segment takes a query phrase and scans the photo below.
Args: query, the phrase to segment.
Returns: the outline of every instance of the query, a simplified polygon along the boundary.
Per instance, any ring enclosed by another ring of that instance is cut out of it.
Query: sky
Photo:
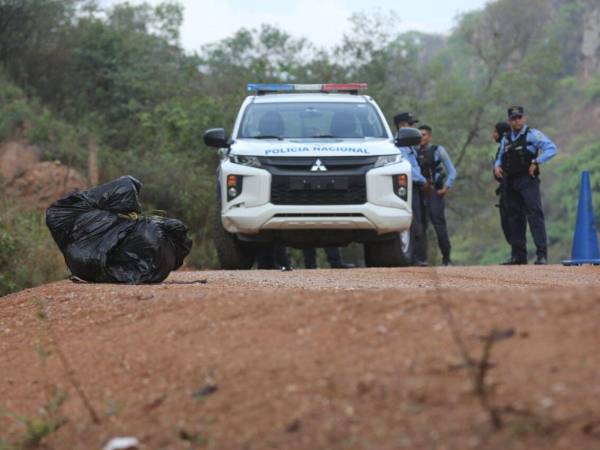
[[[241,28],[257,28],[264,23],[275,25],[296,37],[304,37],[319,46],[330,47],[340,42],[343,35],[351,30],[348,19],[353,13],[360,12],[370,13],[376,11],[384,13],[394,9],[400,20],[396,27],[399,32],[411,30],[440,33],[448,33],[454,25],[459,14],[483,7],[490,0],[362,0],[298,0],[290,2],[279,0],[178,0],[185,8],[184,21],[181,32],[181,42],[184,48],[190,52],[199,50],[202,45],[217,41],[232,35]],[[101,4],[108,5],[121,2],[118,0],[101,0]],[[160,0],[146,0],[152,4],[160,3]],[[131,3],[141,3],[141,0],[130,0]]]

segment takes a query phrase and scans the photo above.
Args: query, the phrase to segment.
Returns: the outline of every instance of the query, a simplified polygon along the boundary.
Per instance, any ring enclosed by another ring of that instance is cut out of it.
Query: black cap
[[[521,106],[513,106],[509,108],[508,109],[507,114],[508,112],[508,117],[511,118],[518,116],[523,116],[524,114],[524,108]]]
[[[412,113],[408,112],[404,112],[398,114],[394,116],[394,123],[397,127],[399,123],[407,123],[411,125],[418,122],[418,119],[415,118]]]

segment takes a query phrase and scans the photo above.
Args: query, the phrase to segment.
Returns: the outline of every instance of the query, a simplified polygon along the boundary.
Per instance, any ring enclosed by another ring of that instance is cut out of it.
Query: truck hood
[[[317,141],[311,139],[262,140],[250,139],[238,139],[231,145],[231,153],[236,155],[259,156],[287,156],[291,157],[312,156],[377,156],[398,154],[399,151],[391,139],[330,139]]]

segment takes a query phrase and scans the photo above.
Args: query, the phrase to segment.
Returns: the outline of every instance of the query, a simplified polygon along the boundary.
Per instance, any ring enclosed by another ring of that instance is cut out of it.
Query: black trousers
[[[504,185],[500,185],[497,192],[499,196],[498,204],[500,217],[501,228],[506,241],[511,247],[511,257],[514,259],[518,259],[519,250],[512,244],[512,235],[509,222],[510,218],[509,210],[507,205],[506,194]],[[513,218],[515,229],[520,231],[514,234],[526,235],[527,220],[524,211],[521,211],[521,214],[517,215]]]
[[[445,214],[445,205],[444,198],[439,196],[436,188],[432,192],[430,197],[425,199],[426,214],[424,220],[426,233],[427,219],[430,220],[434,228],[437,238],[439,247],[443,258],[443,262],[446,263],[450,261],[451,246],[448,235]]]
[[[542,205],[539,178],[526,175],[508,177],[506,181],[506,197],[508,212],[508,222],[510,233],[510,240],[515,258],[523,261],[527,260],[526,231],[523,221],[523,214],[526,218],[536,247],[537,256],[547,258],[547,238],[545,226],[545,220]]]
[[[417,184],[413,184],[412,197],[412,221],[410,230],[411,234],[412,248],[412,263],[427,261],[425,226],[424,220],[425,214],[425,206],[422,200],[422,195],[420,188]]]
[[[303,254],[304,264],[305,268],[310,269],[317,268],[316,259],[316,248],[312,247],[303,249]],[[332,266],[341,265],[341,257],[340,252],[338,247],[331,247],[323,247],[327,257],[328,263]]]
[[[260,244],[257,249],[256,258],[258,269],[279,269],[282,267],[290,267],[290,262],[286,247],[281,245],[267,244]]]

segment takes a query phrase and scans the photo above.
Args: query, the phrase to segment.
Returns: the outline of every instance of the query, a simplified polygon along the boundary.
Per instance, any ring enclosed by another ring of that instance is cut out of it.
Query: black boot
[[[355,268],[355,266],[354,264],[342,262],[340,261],[341,262],[337,262],[330,264],[330,267],[336,269],[344,269]]]
[[[528,263],[526,259],[519,259],[512,257],[508,258],[508,259],[501,263],[501,265],[525,265]]]

